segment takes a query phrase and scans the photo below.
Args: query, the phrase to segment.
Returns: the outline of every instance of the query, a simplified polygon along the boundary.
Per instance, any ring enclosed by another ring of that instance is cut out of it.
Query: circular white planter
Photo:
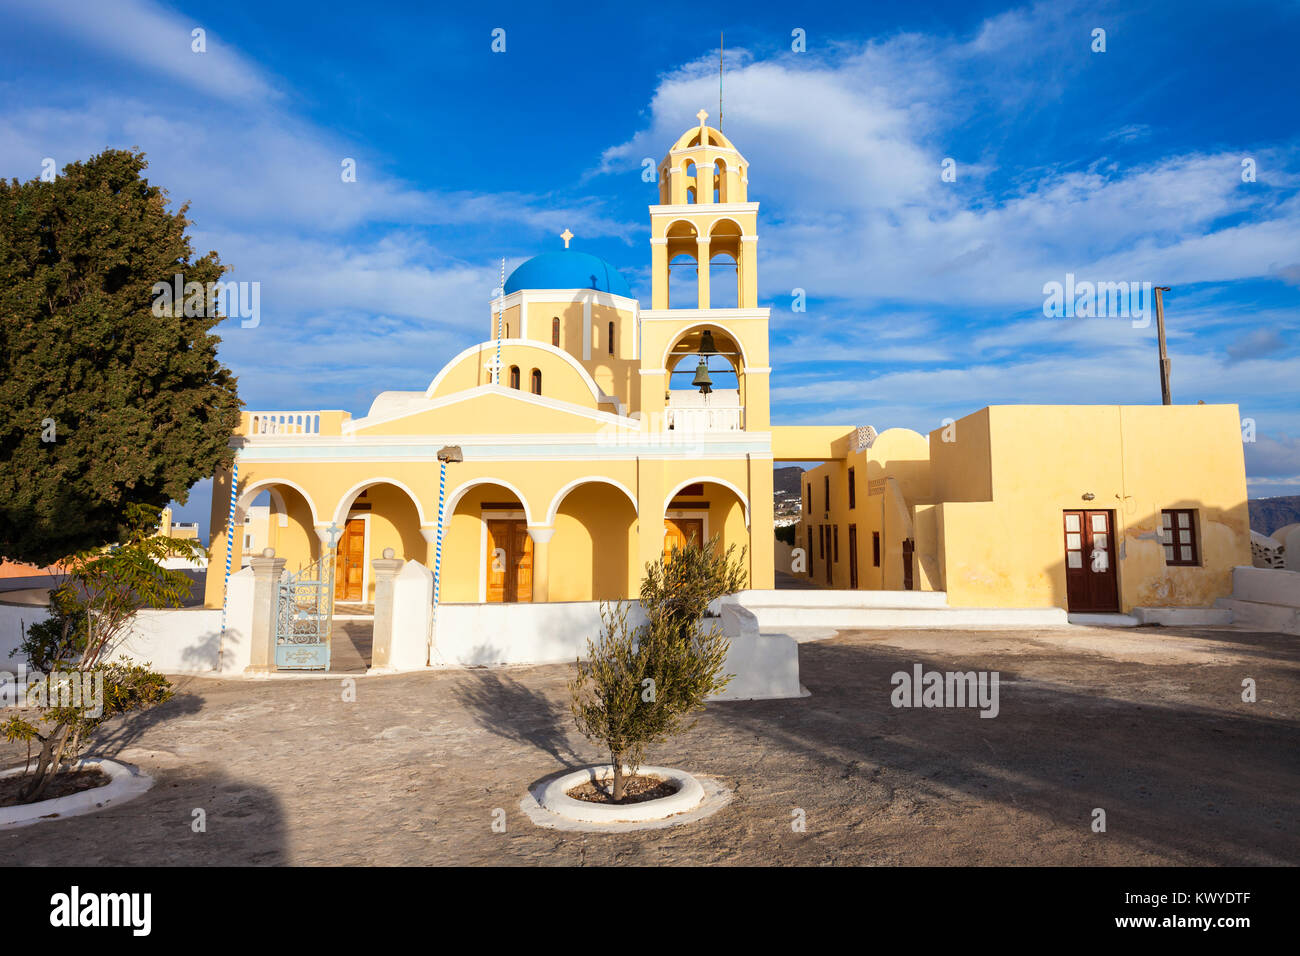
[[[647,766],[638,768],[638,776],[653,776],[675,784],[678,791],[666,797],[621,805],[594,803],[569,797],[567,791],[586,782],[605,784],[612,776],[612,766],[586,768],[564,775],[549,783],[542,792],[539,801],[546,810],[568,820],[586,823],[636,823],[661,820],[696,809],[705,800],[705,790],[698,780],[686,772],[670,768]]]
[[[88,758],[73,765],[72,769],[87,769],[96,766],[110,778],[110,782],[102,786],[61,797],[18,806],[0,808],[0,831],[34,824],[49,819],[60,819],[92,813],[110,804],[120,804],[141,795],[153,786],[153,777],[128,765],[104,758]],[[23,774],[27,768],[19,767],[0,771],[0,779]]]

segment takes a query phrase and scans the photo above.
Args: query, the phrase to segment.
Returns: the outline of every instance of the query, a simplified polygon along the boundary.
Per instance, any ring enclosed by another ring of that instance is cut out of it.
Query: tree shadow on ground
[[[801,680],[813,693],[802,701],[719,702],[710,705],[715,744],[725,750],[724,736],[765,740],[771,757],[822,766],[828,784],[871,768],[897,788],[955,810],[972,801],[1028,813],[1087,836],[1094,808],[1106,810],[1109,835],[1166,857],[1219,864],[1287,864],[1299,859],[1300,725],[1271,706],[1241,702],[1239,680],[1249,669],[1277,702],[1294,697],[1298,676],[1283,654],[1272,666],[1136,664],[1091,656],[1072,659],[1046,651],[1043,655],[1062,676],[1047,680],[1012,669],[1028,657],[964,653],[950,657],[841,638],[830,642],[800,645]],[[894,672],[911,673],[915,663],[927,671],[1000,671],[1000,714],[982,719],[975,708],[895,708],[891,702]],[[1186,701],[1160,700],[1172,685]],[[1103,669],[1080,673],[1081,664]]]
[[[529,688],[506,673],[484,670],[470,670],[453,688],[459,702],[481,727],[502,738],[519,743],[526,743],[546,752],[565,767],[574,768],[588,763],[575,753],[569,743],[564,724],[569,715],[544,694]]]
[[[94,752],[110,758],[138,742],[151,727],[170,720],[199,713],[203,705],[203,698],[193,693],[178,692],[170,701],[145,710],[133,711],[106,723],[95,735],[92,742]]]
[[[265,866],[289,864],[288,820],[281,801],[271,789],[221,773],[193,773],[182,767],[168,770],[149,769],[156,781],[150,790],[132,800],[77,817],[45,820],[37,824],[0,833],[0,856],[10,865],[37,866]],[[364,862],[360,857],[329,862]]]

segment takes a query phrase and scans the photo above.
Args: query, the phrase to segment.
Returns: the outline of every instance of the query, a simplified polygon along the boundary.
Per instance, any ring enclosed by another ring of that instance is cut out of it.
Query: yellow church
[[[380,392],[363,418],[333,410],[245,411],[235,437],[236,469],[215,475],[206,604],[221,607],[226,568],[242,566],[242,535],[225,533],[232,515],[238,529],[256,498],[270,498],[269,544],[292,571],[335,549],[335,601],[373,601],[372,563],[386,553],[436,570],[436,599],[444,603],[569,602],[636,597],[644,565],[688,537],[744,546],[751,589],[771,590],[779,571],[821,589],[934,590],[968,605],[1127,611],[1138,603],[1202,606],[1229,592],[1232,566],[1250,563],[1244,465],[1235,406],[1027,406],[987,408],[956,423],[953,436],[842,425],[772,426],[770,404],[769,309],[758,304],[758,203],[749,199],[750,163],[702,112],[658,165],[658,203],[650,206],[651,303],[644,309],[613,265],[569,245],[540,254],[516,268],[486,311],[483,340],[453,357],[420,390]],[[776,568],[772,466],[778,461],[825,463],[804,477],[804,509],[795,544]],[[686,270],[696,285],[692,301],[669,301],[673,270]],[[734,288],[711,289],[709,265],[734,262]]]

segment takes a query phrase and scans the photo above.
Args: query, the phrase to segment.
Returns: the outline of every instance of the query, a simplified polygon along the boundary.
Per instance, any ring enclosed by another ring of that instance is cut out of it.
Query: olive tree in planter
[[[34,671],[46,678],[37,685],[47,689],[37,696],[28,691],[28,709],[37,711],[34,719],[16,715],[0,723],[0,734],[10,741],[23,740],[29,745],[29,769],[18,795],[23,804],[40,800],[57,774],[77,762],[78,755],[105,721],[128,712],[148,708],[170,699],[173,692],[165,677],[127,659],[109,660],[137,610],[180,605],[191,584],[183,572],[163,568],[161,561],[172,556],[195,558],[204,554],[197,542],[154,535],[158,515],[148,506],[128,505],[125,510],[126,540],[103,551],[84,553],[67,561],[68,577],[50,596],[50,617],[27,627],[23,643],[10,654],[24,654]],[[75,696],[58,694],[59,684],[84,689]],[[30,747],[40,745],[36,765],[30,767]],[[84,692],[94,686],[95,695]]]
[[[624,799],[627,780],[643,762],[646,747],[694,726],[688,719],[703,708],[706,698],[722,691],[733,676],[722,674],[729,643],[717,623],[704,624],[710,601],[741,589],[745,584],[744,550],[733,545],[723,551],[716,537],[703,546],[692,543],[647,566],[639,594],[647,623],[633,627],[628,624],[629,605],[624,602],[601,603],[602,631],[599,643],[587,638],[587,660],[578,660],[576,678],[570,683],[571,707],[579,731],[609,751],[613,773],[612,798],[616,804]]]

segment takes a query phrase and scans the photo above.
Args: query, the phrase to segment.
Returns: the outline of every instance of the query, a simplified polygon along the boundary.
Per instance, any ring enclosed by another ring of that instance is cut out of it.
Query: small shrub
[[[702,709],[707,698],[723,690],[732,677],[723,673],[729,642],[716,623],[703,627],[709,601],[744,587],[743,549],[737,557],[734,546],[721,553],[716,538],[703,547],[693,544],[647,566],[640,597],[648,622],[638,627],[628,626],[629,604],[601,602],[602,630],[599,642],[587,639],[587,660],[577,660],[577,675],[570,685],[572,713],[579,731],[608,750],[613,770],[613,801],[622,802],[628,769],[633,776],[644,759],[646,747],[694,726],[688,719]]]
[[[157,518],[148,507],[132,506],[126,510],[131,533],[126,542],[99,553],[84,553],[69,562],[70,571],[63,584],[51,592],[50,617],[27,627],[22,644],[10,654],[23,654],[37,673],[37,694],[29,688],[27,705],[38,712],[33,720],[16,714],[0,723],[0,735],[10,741],[25,741],[30,747],[39,745],[39,755],[20,789],[20,799],[27,804],[41,799],[53,778],[75,760],[105,721],[128,712],[148,708],[170,699],[173,692],[166,678],[126,659],[108,660],[138,609],[179,605],[190,586],[185,574],[163,568],[160,562],[171,555],[195,556],[203,553],[197,542],[153,536]],[[76,700],[58,694],[60,684],[81,688]]]

